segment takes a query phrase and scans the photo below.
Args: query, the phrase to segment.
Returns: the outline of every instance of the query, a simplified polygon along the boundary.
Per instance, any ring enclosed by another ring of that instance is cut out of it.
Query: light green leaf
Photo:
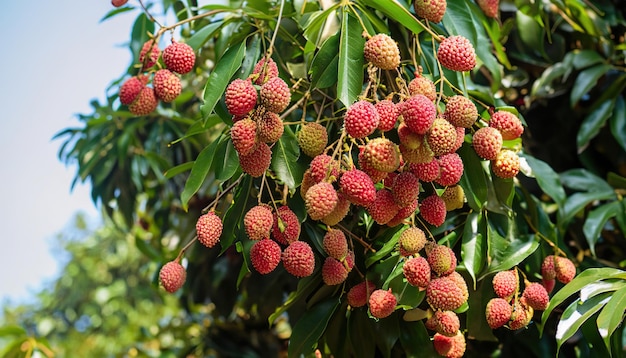
[[[314,351],[314,347],[326,328],[330,319],[337,308],[340,304],[340,300],[335,298],[331,298],[316,305],[305,312],[303,316],[299,318],[293,329],[288,350],[289,357],[298,357],[301,355],[308,356]]]
[[[220,143],[214,155],[222,160],[214,161],[213,166],[215,173],[216,180],[223,182],[228,180],[235,175],[240,167],[238,156],[230,139],[226,136],[222,136]]]
[[[625,286],[614,292],[611,298],[607,303],[598,316],[597,321],[598,330],[603,339],[608,350],[611,351],[610,342],[610,338],[617,328],[622,322],[624,318],[624,313],[626,310],[626,286]]]
[[[613,113],[609,120],[610,129],[613,136],[616,140],[619,145],[626,151],[626,104],[623,96],[616,97],[615,106]]]
[[[306,169],[297,161],[300,153],[298,143],[295,135],[287,125],[283,134],[277,143],[274,145],[271,166],[272,170],[276,173],[277,178],[289,187],[290,191],[294,191],[296,188],[302,182],[303,174]]]
[[[469,214],[465,223],[462,241],[461,251],[462,263],[472,278],[474,289],[476,286],[476,275],[481,271],[486,260],[484,249],[484,238],[483,234],[486,230],[485,223],[481,212],[473,211],[469,213]]]
[[[565,310],[557,326],[556,338],[557,342],[557,353],[562,344],[575,334],[584,322],[586,321],[597,312],[610,300],[611,294],[609,293],[605,293],[600,295],[596,296],[585,302],[575,301],[570,304]]]
[[[195,51],[199,50],[206,41],[220,31],[220,28],[226,23],[223,21],[219,21],[212,23],[210,23],[198,30],[185,42],[195,50]]]
[[[424,27],[422,25],[409,10],[396,0],[362,0],[363,3],[379,11],[388,17],[398,22],[410,30],[415,34],[419,34],[420,32],[424,31]]]
[[[594,257],[596,256],[595,249],[595,243],[599,240],[601,232],[608,220],[616,215],[621,208],[621,203],[617,201],[614,201],[598,207],[590,212],[587,217],[583,226],[583,231],[590,248],[591,252]]]
[[[584,119],[579,129],[577,136],[577,141],[578,153],[582,153],[586,149],[590,142],[599,132],[601,128],[605,125],[613,110],[615,103],[615,99],[611,100],[607,100],[593,109]]]
[[[190,175],[185,184],[185,186],[181,195],[181,204],[184,210],[187,211],[190,198],[197,192],[203,183],[208,173],[212,163],[219,140],[216,140],[203,149],[199,154],[192,167]]]
[[[577,77],[570,94],[570,103],[573,108],[582,97],[586,94],[598,83],[598,79],[604,75],[614,67],[606,64],[601,64],[596,66],[589,68],[581,72]]]
[[[337,96],[346,108],[356,101],[362,90],[364,74],[363,72],[364,56],[363,54],[365,41],[361,35],[363,30],[358,21],[353,15],[349,13],[348,8],[344,6],[339,49],[338,77],[337,90]]]

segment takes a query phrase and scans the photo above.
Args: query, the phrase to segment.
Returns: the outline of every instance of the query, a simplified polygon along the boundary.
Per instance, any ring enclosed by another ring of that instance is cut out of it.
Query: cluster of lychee
[[[276,63],[269,57],[263,57],[255,66],[250,76],[245,79],[235,79],[227,87],[225,93],[225,103],[228,111],[233,117],[233,125],[230,131],[231,139],[238,156],[241,167],[244,172],[254,177],[261,177],[270,166],[272,153],[270,146],[279,140],[284,131],[284,124],[279,114],[285,110],[291,101],[291,94],[290,89],[286,82],[278,76],[279,72]]]
[[[447,0],[418,0],[413,3],[415,12],[418,16],[434,23],[438,23],[441,22],[446,11],[447,7]],[[476,0],[477,5],[478,5],[487,17],[496,18],[499,12],[499,0]]]
[[[129,111],[136,116],[146,116],[155,110],[159,101],[168,103],[174,101],[182,91],[182,84],[179,76],[188,73],[193,69],[195,62],[195,51],[188,45],[174,40],[161,52],[158,46],[158,38],[153,38],[144,43],[139,55],[140,69],[140,74],[127,79],[120,88],[119,93],[120,102],[128,107]],[[152,87],[148,86],[151,81]],[[158,59],[162,59],[162,63]]]
[[[563,283],[568,283],[573,279],[576,273],[576,269],[572,261],[564,257],[550,255],[545,258],[541,266],[542,282],[531,282],[525,278],[523,292],[520,286],[520,277],[517,269],[498,272],[493,278],[492,283],[494,292],[497,297],[491,299],[486,305],[485,314],[488,324],[493,330],[504,326],[511,330],[516,330],[526,327],[531,321],[535,311],[544,311],[549,305],[549,295],[555,284],[555,278]]]

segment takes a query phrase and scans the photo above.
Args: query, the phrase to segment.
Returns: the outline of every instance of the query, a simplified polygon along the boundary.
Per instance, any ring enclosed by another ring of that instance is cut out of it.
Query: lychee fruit
[[[532,318],[534,311],[531,307],[522,303],[523,299],[514,304],[510,322],[509,321],[508,327],[512,330],[517,330],[526,327],[530,322]]]
[[[129,1],[127,0],[111,0],[112,5],[115,7],[120,7],[124,5]]]
[[[440,174],[440,168],[438,160],[435,158],[427,162],[421,163],[410,163],[409,169],[420,181],[425,182],[430,182],[434,181],[439,178]]]
[[[416,199],[410,204],[399,209],[397,213],[391,220],[387,222],[386,226],[392,227],[396,226],[402,223],[407,219],[412,216],[415,211],[417,210],[418,206],[418,200]],[[403,252],[401,248],[401,254],[406,257]]]
[[[441,226],[445,222],[446,214],[447,213],[445,203],[442,198],[435,194],[431,194],[431,195],[424,199],[419,206],[420,214],[427,222],[436,227]]]
[[[348,213],[350,208],[350,202],[342,193],[338,192],[338,199],[337,204],[333,210],[328,215],[324,216],[321,220],[325,225],[332,226],[337,225],[340,221],[344,219]]]
[[[161,283],[167,292],[173,293],[179,289],[184,285],[186,278],[186,271],[184,267],[177,261],[170,261],[164,265],[161,269],[159,273],[159,278]]]
[[[467,284],[463,277],[459,272],[455,271],[454,270],[451,274],[444,276],[442,276],[455,283],[455,284],[459,289],[461,293],[461,296],[462,300],[466,301],[469,297],[469,293]]]
[[[420,17],[428,20],[434,23],[438,23],[442,21],[444,14],[445,14],[447,5],[446,0],[416,0],[414,3],[414,7],[416,14]]]
[[[276,64],[273,60],[274,59],[264,56],[256,63],[254,68],[250,77],[254,79],[254,83],[258,85],[262,85],[267,82],[271,78],[278,76],[278,68]]]
[[[519,285],[518,278],[517,274],[515,270],[508,270],[506,271],[501,271],[495,274],[492,280],[492,284],[494,291],[498,297],[508,299],[510,299],[513,295],[518,289]]]
[[[435,331],[440,334],[451,337],[456,335],[460,328],[460,322],[459,318],[455,312],[451,311],[435,311],[434,316],[434,321]]]
[[[381,69],[388,70],[396,69],[400,63],[400,55],[397,43],[389,36],[383,33],[379,33],[368,39],[365,44],[364,49],[364,57],[366,61]]]
[[[443,186],[447,186],[456,185],[460,180],[462,176],[464,171],[464,167],[463,162],[460,156],[456,153],[451,153],[440,156],[437,160],[440,170],[440,176],[434,181]]]
[[[372,167],[372,166],[368,161],[364,154],[364,145],[359,148],[359,153],[357,159],[358,167],[370,177],[373,183],[377,183],[381,181],[387,177],[388,173],[378,170]]]
[[[424,231],[416,227],[409,227],[401,233],[398,240],[400,249],[409,255],[415,255],[424,248],[426,241],[426,237]]]
[[[554,279],[542,279],[541,283],[548,293],[551,293],[554,288],[556,284],[556,280]]]
[[[363,149],[363,157],[371,167],[377,170],[388,173],[395,171],[400,166],[400,153],[397,145],[387,138],[379,137],[369,141]]]
[[[348,247],[347,241],[344,233],[341,230],[330,228],[323,238],[323,246],[325,251],[329,256],[334,258],[338,260],[342,260],[347,255]]]
[[[519,173],[520,165],[520,159],[518,155],[514,151],[508,150],[501,150],[495,160],[491,161],[491,167],[494,174],[499,177],[505,179],[510,179],[514,177]]]
[[[366,280],[357,284],[350,289],[347,294],[347,298],[348,304],[352,307],[360,307],[365,306],[368,302],[370,294],[377,288],[371,281]]]
[[[311,275],[315,267],[315,258],[312,250],[309,244],[303,241],[294,241],[282,252],[282,260],[284,268],[292,275],[298,277],[306,277]]]
[[[460,95],[456,95],[448,98],[443,116],[447,120],[456,127],[471,128],[478,117],[478,112],[475,104],[467,97]]]
[[[243,222],[246,233],[251,240],[259,240],[265,238],[269,238],[273,225],[274,220],[272,211],[268,205],[262,205],[253,206],[245,215]]]
[[[378,129],[384,132],[388,131],[394,128],[398,118],[399,114],[399,110],[396,105],[390,100],[383,100],[376,103],[375,106],[376,110],[379,115],[379,120]]]
[[[535,310],[542,311],[548,307],[549,303],[549,296],[547,291],[545,287],[539,283],[535,282],[526,285],[522,295],[525,299],[527,304]]]
[[[139,61],[142,65],[142,70],[146,70],[154,66],[157,62],[161,52],[155,39],[149,39],[142,45],[142,49],[140,51],[139,57]]]
[[[158,100],[157,99],[153,87],[143,87],[137,96],[133,103],[128,106],[129,111],[133,114],[137,116],[144,116],[149,114],[155,110],[158,104]]]
[[[301,149],[307,156],[312,157],[322,154],[328,143],[328,134],[325,127],[318,123],[314,122],[309,122],[304,125],[301,128],[296,134],[299,145]]]
[[[426,297],[427,301],[432,308],[436,310],[449,310],[453,311],[461,307],[465,303],[467,299],[463,294],[462,289],[452,280],[446,276],[432,279],[429,283],[426,290]]]
[[[225,103],[229,113],[236,116],[242,116],[248,114],[255,107],[257,100],[257,92],[250,80],[234,79],[227,87],[225,93]]]
[[[389,190],[384,188],[377,191],[375,200],[366,208],[368,212],[374,221],[381,225],[383,225],[390,221],[397,213],[400,208],[395,202],[393,195]]]
[[[339,181],[340,190],[352,204],[363,206],[367,206],[371,204],[376,197],[376,190],[374,184],[369,176],[364,172],[358,169],[352,169],[343,173]]]
[[[344,127],[347,134],[354,138],[363,138],[368,136],[373,133],[378,126],[380,121],[379,115],[374,105],[366,100],[359,100],[350,106],[347,110],[344,116]]]
[[[271,162],[272,151],[266,143],[258,143],[255,148],[250,154],[246,155],[239,155],[239,159],[240,165],[244,173],[246,173],[254,177],[259,177],[263,175],[265,171],[269,169]]]
[[[177,42],[172,38],[172,43],[165,48],[162,55],[165,66],[168,69],[179,74],[185,74],[189,72],[193,69],[195,62],[195,54],[193,48],[185,43]]]
[[[423,288],[427,287],[431,279],[431,269],[426,259],[420,256],[410,258],[404,263],[403,268],[403,274],[409,284],[416,287]]]
[[[477,3],[486,16],[491,18],[495,18],[498,16],[499,8],[499,0],[476,0]]]
[[[339,176],[340,172],[340,164],[330,156],[326,154],[320,154],[313,158],[310,164],[311,176],[313,180],[317,183],[327,180],[331,181],[335,181]]]
[[[120,88],[119,93],[120,102],[124,105],[129,105],[137,98],[139,94],[145,86],[147,81],[147,76],[136,76],[130,78],[124,82]]]
[[[430,148],[435,156],[439,156],[451,152],[456,143],[457,137],[456,128],[448,121],[442,118],[438,117],[434,121],[431,127],[425,136]]]
[[[462,147],[463,144],[465,140],[465,132],[466,128],[462,127],[455,127],[456,131],[456,141],[453,147],[450,152],[455,152]]]
[[[167,103],[171,102],[179,96],[182,91],[182,85],[179,77],[170,71],[166,69],[161,69],[154,74],[153,81],[154,90],[157,98]]]
[[[401,144],[405,145],[408,149],[415,149],[419,148],[422,144],[424,140],[424,136],[416,133],[411,130],[404,122],[401,122],[398,127],[397,131],[399,140]]]
[[[433,336],[433,345],[438,354],[447,358],[463,358],[466,348],[466,343],[465,336],[458,330],[454,336],[450,337],[437,333]]]
[[[479,157],[488,160],[495,160],[500,152],[502,148],[503,141],[501,133],[497,129],[490,127],[484,127],[477,130],[472,137],[472,146]]]
[[[397,175],[393,181],[391,188],[392,193],[395,201],[401,208],[408,205],[417,199],[420,190],[419,181],[417,177],[409,171],[403,172]]]
[[[389,290],[377,289],[370,294],[369,301],[369,307],[371,315],[376,318],[383,318],[387,317],[392,314],[394,310],[397,303],[397,299],[390,289]]]
[[[511,318],[512,312],[512,307],[505,299],[497,297],[499,298],[492,298],[487,304],[485,311],[486,319],[488,324],[492,329],[496,329],[503,326],[508,323]]]
[[[504,111],[498,111],[493,114],[489,122],[489,127],[495,128],[501,132],[503,140],[512,140],[520,137],[523,132],[523,126],[519,118],[514,114],[510,112]]]
[[[542,262],[541,269],[541,274],[543,279],[546,280],[551,280],[556,278],[556,269],[555,271],[556,261],[558,256],[554,255],[547,255]]]
[[[287,206],[281,206],[273,213],[274,221],[273,219],[272,235],[275,240],[285,245],[298,240],[301,229],[300,221],[294,212]]]
[[[440,276],[444,275],[448,275],[455,271],[457,262],[456,257],[452,249],[444,245],[436,245],[431,248],[427,255],[427,260],[432,270],[436,275]]]
[[[404,119],[404,123],[408,126],[410,130],[417,134],[425,134],[430,128],[435,120],[437,113],[434,103],[426,96],[418,94],[410,97],[403,104],[401,113]]]
[[[288,85],[281,77],[274,77],[269,79],[266,83],[262,85],[260,91],[259,90],[260,103],[268,110],[275,113],[282,113],[287,107],[291,100],[291,93]]]
[[[442,65],[450,70],[463,72],[472,70],[476,65],[476,56],[474,48],[470,41],[466,38],[460,35],[455,35],[444,39],[441,43],[437,52],[437,58]]]
[[[267,274],[273,271],[278,265],[281,259],[281,249],[277,242],[267,238],[254,242],[250,250],[250,259],[255,270],[261,274]]]
[[[199,217],[196,224],[196,230],[198,239],[205,247],[211,248],[216,245],[219,241],[223,228],[223,224],[221,220],[214,212],[211,211]]]
[[[556,275],[556,279],[560,282],[566,284],[570,282],[574,278],[576,274],[576,268],[572,261],[565,257],[557,257],[556,260],[555,267]]]
[[[434,102],[436,99],[437,93],[436,88],[432,80],[419,74],[409,82],[408,87],[410,96],[414,96],[420,94],[426,96],[430,100]]]
[[[322,267],[322,277],[323,281],[326,285],[331,286],[340,284],[345,281],[348,275],[348,271],[340,261],[333,257],[328,256],[325,260]]]
[[[278,141],[284,132],[284,126],[282,121],[279,115],[273,112],[267,111],[263,111],[263,113],[257,121],[257,132],[259,140],[268,143],[274,143]]]
[[[338,200],[337,193],[332,184],[325,182],[321,182],[312,186],[307,192],[305,196],[305,204],[307,213],[312,220],[319,220],[331,213],[337,204]]]
[[[256,149],[257,139],[256,141],[257,126],[256,122],[248,118],[245,118],[234,123],[230,131],[233,146],[239,155],[248,155]]]
[[[441,196],[441,197],[445,203],[446,209],[448,212],[453,210],[462,208],[464,204],[465,200],[465,194],[463,188],[459,185],[455,185],[451,186],[448,186],[444,191]]]

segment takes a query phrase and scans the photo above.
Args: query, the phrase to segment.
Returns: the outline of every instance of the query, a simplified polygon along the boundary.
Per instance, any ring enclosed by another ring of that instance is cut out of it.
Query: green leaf
[[[368,316],[365,310],[360,309],[351,311],[349,316],[348,337],[350,340],[350,345],[354,351],[352,356],[362,358],[374,358],[376,353],[376,343],[375,335],[379,333],[374,331],[372,321]]]
[[[307,297],[314,291],[318,288],[322,281],[321,275],[312,275],[307,277],[303,278],[298,281],[298,285],[296,291],[291,292],[285,301],[282,306],[276,308],[276,310],[268,317],[268,321],[269,325],[272,325],[278,317],[279,317],[291,307],[294,303],[298,302]]]
[[[233,200],[233,204],[228,209],[224,215],[223,220],[224,225],[222,234],[220,240],[220,244],[222,248],[221,253],[225,252],[233,243],[237,239],[241,237],[241,224],[245,215],[248,201],[251,197],[252,185],[253,180],[252,177],[246,175],[237,187]]]
[[[469,206],[476,211],[481,211],[487,200],[488,193],[486,183],[488,180],[480,159],[468,143],[464,143],[457,153],[462,157],[464,165],[464,172],[459,183],[463,188],[467,198]]]
[[[226,23],[223,21],[219,21],[212,23],[210,23],[198,30],[185,42],[195,50],[193,51],[198,51],[206,41],[220,31],[220,28]]]
[[[590,91],[593,87],[597,85],[599,78],[603,76],[610,70],[614,67],[606,64],[602,64],[589,68],[581,72],[577,77],[570,94],[570,103],[573,108],[582,97]]]
[[[200,188],[206,178],[212,163],[219,140],[216,140],[203,149],[199,154],[192,167],[190,175],[185,184],[185,186],[181,195],[181,205],[186,212],[188,208],[188,203],[191,198]]]
[[[345,107],[349,107],[355,101],[362,90],[364,74],[363,69],[364,59],[363,55],[365,40],[361,35],[363,30],[358,21],[353,15],[349,13],[348,8],[344,6],[339,47],[338,79],[337,88],[337,98],[342,102]]]
[[[565,187],[579,191],[590,192],[601,192],[612,191],[613,189],[607,182],[600,177],[585,169],[581,168],[576,168],[564,172],[559,175],[561,183]]]
[[[340,39],[339,34],[335,34],[327,39],[322,45],[312,62],[310,71],[311,77],[311,86],[319,88],[327,88],[337,83],[339,58],[338,54],[339,50],[339,43]]]
[[[583,152],[589,144],[590,141],[598,134],[600,130],[606,123],[612,112],[615,105],[615,99],[611,100],[607,100],[593,109],[591,113],[585,117],[579,129],[577,136],[577,145],[579,154]]]
[[[0,327],[0,337],[15,336],[26,336],[27,334],[26,330],[23,328],[19,326],[15,325],[5,325]]]
[[[527,154],[520,155],[526,160],[533,172],[529,174],[530,177],[534,177],[542,190],[556,202],[559,206],[563,205],[566,199],[566,195],[562,185],[558,174],[546,163]]]
[[[369,267],[373,264],[381,260],[385,257],[396,248],[398,241],[399,237],[406,227],[401,227],[401,226],[394,229],[386,230],[382,237],[378,238],[377,242],[384,242],[384,245],[374,253],[371,255],[366,257],[365,262],[366,267]]]
[[[611,351],[610,342],[610,338],[613,334],[618,326],[622,323],[626,309],[626,286],[613,293],[612,297],[606,304],[598,316],[597,321],[598,330],[603,339],[608,350]]]
[[[149,241],[136,237],[135,240],[135,245],[139,251],[152,260],[157,262],[163,261],[163,256],[160,251],[155,248]]]
[[[605,60],[597,51],[584,49],[582,50],[576,50],[572,52],[573,58],[573,64],[574,68],[578,70],[592,66],[604,62]]]
[[[476,286],[476,276],[482,269],[486,260],[484,248],[484,234],[486,231],[485,222],[481,212],[473,211],[469,213],[466,221],[464,227],[461,250],[462,263],[472,278],[474,289]]]
[[[408,322],[402,320],[399,322],[400,326],[399,338],[402,346],[407,357],[437,358],[441,357],[434,349],[434,347],[430,340],[430,337],[422,321]]]
[[[424,27],[422,25],[412,13],[397,0],[363,0],[362,3],[375,9],[386,15],[388,18],[393,19],[412,31],[416,35],[424,31]]]
[[[149,38],[147,33],[154,33],[154,22],[150,21],[146,15],[143,13],[139,15],[133,25],[131,36],[130,48],[133,55],[133,63],[139,63],[139,54],[141,49],[143,45]]]
[[[171,168],[167,170],[164,174],[165,179],[170,179],[174,177],[179,174],[183,173],[192,169],[194,162],[190,161]]]
[[[210,75],[204,88],[203,96],[204,102],[201,107],[201,111],[205,122],[207,121],[217,103],[222,96],[232,77],[241,66],[246,51],[245,40],[236,45],[230,47],[218,61]]]
[[[621,203],[617,201],[614,201],[598,207],[590,212],[587,217],[583,226],[583,231],[590,248],[591,252],[594,257],[596,256],[595,247],[596,242],[599,240],[601,232],[608,220],[616,215],[621,208]]]
[[[568,198],[564,204],[560,209],[558,213],[558,226],[561,228],[565,228],[578,212],[582,210],[591,203],[597,200],[603,200],[614,199],[616,195],[613,190],[608,191],[596,192],[576,193],[568,197]]]
[[[478,39],[477,28],[482,28],[479,23],[477,27],[473,20],[472,12],[466,1],[451,1],[447,3],[447,7],[442,21],[443,25],[450,35],[460,35],[466,37],[472,44],[477,51],[481,46],[478,46]],[[490,51],[490,46],[482,46],[483,47]]]
[[[274,145],[271,163],[271,168],[276,173],[277,179],[289,187],[290,191],[293,191],[301,184],[304,172],[306,169],[297,161],[299,156],[299,148],[296,136],[292,131],[289,126],[286,126],[283,134],[277,143]]]
[[[594,297],[587,301],[582,302],[578,301],[572,302],[565,310],[557,326],[556,336],[555,337],[557,341],[557,353],[562,344],[575,334],[581,326],[586,321],[597,312],[610,300],[611,294],[609,293],[605,293]]]
[[[613,136],[625,152],[626,150],[626,106],[625,101],[623,96],[618,96],[615,100],[615,106],[613,114],[609,120],[610,129]]]
[[[216,180],[223,182],[228,180],[236,174],[240,166],[237,153],[235,150],[231,140],[226,136],[222,136],[214,157],[222,159],[213,162],[213,166],[215,173]]]
[[[337,308],[340,304],[340,300],[335,298],[331,298],[316,305],[304,313],[297,322],[293,329],[288,349],[288,353],[289,357],[300,357],[303,353],[306,357],[312,353],[316,344],[326,328],[330,319]]]

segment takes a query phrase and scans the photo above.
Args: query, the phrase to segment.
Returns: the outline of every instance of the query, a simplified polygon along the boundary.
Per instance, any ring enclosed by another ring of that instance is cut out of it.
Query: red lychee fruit
[[[415,255],[424,248],[426,241],[426,237],[424,231],[416,227],[409,227],[401,233],[398,240],[399,246],[402,251],[408,255]]]
[[[297,241],[299,237],[301,229],[300,221],[294,212],[287,206],[280,206],[273,214],[274,218],[272,230],[272,235],[275,240],[284,245]]]
[[[186,278],[186,271],[184,267],[177,261],[170,261],[163,266],[159,273],[160,282],[168,293],[173,293],[179,289],[184,285]]]
[[[427,182],[431,182],[439,178],[440,174],[440,169],[438,160],[434,158],[428,162],[422,163],[410,163],[409,169],[420,181]]]
[[[505,299],[501,298],[492,298],[487,304],[485,311],[486,319],[488,324],[492,329],[496,329],[503,326],[508,323],[511,317],[512,313],[512,307]]]
[[[463,162],[460,156],[456,153],[450,153],[441,156],[437,159],[440,170],[440,176],[434,181],[443,186],[448,186],[455,185],[459,182],[464,171],[464,167]]]
[[[545,287],[539,283],[535,282],[526,285],[522,297],[525,298],[527,304],[535,310],[542,311],[548,307],[549,303],[549,296],[547,291]]]
[[[498,16],[499,8],[499,0],[476,0],[477,3],[486,16],[491,18],[495,18]]]
[[[364,56],[366,61],[381,69],[388,70],[396,69],[400,63],[400,55],[397,43],[388,35],[381,33],[375,35],[367,40],[364,47]]]
[[[520,119],[514,114],[510,112],[504,111],[498,111],[493,114],[489,122],[490,127],[495,128],[501,132],[503,140],[512,140],[520,137],[524,130]]]
[[[236,116],[244,116],[254,109],[257,101],[257,92],[250,80],[234,79],[227,87],[225,93],[225,103],[229,113]]]
[[[452,249],[444,245],[436,245],[431,248],[427,255],[427,260],[432,270],[435,274],[439,276],[448,275],[455,271],[457,262],[456,257]]]
[[[309,244],[302,241],[294,241],[282,252],[282,259],[283,265],[287,271],[294,276],[299,277],[306,277],[311,275],[315,267],[315,260],[313,252]]]
[[[469,294],[468,287],[466,282],[460,273],[456,271],[455,271],[450,274],[446,276],[442,276],[455,283],[458,288],[460,289],[462,299],[466,302],[469,297]]]
[[[387,317],[392,314],[394,310],[397,303],[397,299],[391,291],[391,289],[387,290],[377,289],[370,294],[369,301],[369,307],[371,315],[376,318],[383,318]]]
[[[403,268],[403,274],[409,284],[416,287],[423,288],[427,287],[431,279],[431,269],[426,259],[418,256],[410,258],[404,263]]]
[[[455,185],[451,186],[447,186],[441,196],[445,203],[447,212],[453,210],[462,208],[464,204],[465,200],[465,194],[463,188],[459,185]]]
[[[570,282],[574,278],[576,274],[576,268],[572,261],[565,257],[557,257],[556,260],[555,267],[556,275],[556,279],[560,282],[566,284]]]
[[[516,272],[513,268],[513,270],[501,271],[495,274],[492,280],[493,289],[497,296],[509,300],[515,293],[519,287],[518,277]]]
[[[322,278],[325,284],[331,286],[340,284],[345,281],[348,275],[348,271],[340,261],[332,257],[327,257],[324,262],[322,269]]]
[[[425,134],[430,128],[435,120],[437,113],[435,105],[430,99],[423,95],[415,95],[406,100],[403,105],[401,113],[404,119],[404,121],[410,130],[417,134]]]
[[[422,218],[432,225],[437,227],[442,225],[445,221],[447,210],[446,212],[445,202],[437,194],[433,194],[422,200],[422,201],[419,207]]]
[[[434,121],[431,127],[425,137],[434,155],[439,156],[451,152],[456,143],[457,137],[456,128],[448,121],[442,118],[438,117]]]
[[[250,154],[246,155],[239,155],[240,165],[244,173],[246,173],[254,177],[259,177],[263,175],[265,171],[269,169],[271,162],[272,151],[266,143],[258,143],[255,148]]]
[[[516,330],[527,327],[531,320],[533,315],[534,311],[531,307],[527,305],[522,303],[523,299],[513,305],[513,310],[510,321],[508,327],[512,330]]]
[[[488,160],[495,160],[500,152],[502,148],[503,141],[501,133],[497,129],[490,127],[484,127],[477,130],[472,137],[472,146],[479,157]]]
[[[379,120],[378,129],[384,132],[388,131],[394,128],[398,118],[399,114],[399,110],[396,105],[390,100],[383,100],[376,103],[375,106],[376,110],[379,115]]]
[[[301,149],[307,156],[312,157],[322,154],[328,143],[328,134],[325,127],[318,123],[314,122],[309,122],[304,125],[301,128],[296,134],[299,145]]]
[[[377,170],[388,173],[395,171],[400,166],[400,153],[397,145],[387,138],[379,137],[369,141],[363,149],[363,157],[371,167]]]
[[[419,148],[424,140],[424,136],[418,134],[414,132],[402,121],[399,125],[397,130],[400,143],[404,145],[410,149],[415,149]]]
[[[352,169],[342,173],[339,183],[340,189],[341,191],[351,203],[361,206],[368,206],[373,202],[376,196],[376,190],[374,184],[369,176],[364,172],[358,169]]]
[[[198,240],[205,246],[211,248],[216,245],[219,241],[223,228],[223,224],[221,220],[215,213],[211,211],[199,217],[196,224],[196,228]]]
[[[412,216],[415,211],[417,210],[418,206],[418,200],[416,199],[410,204],[399,209],[396,215],[389,221],[385,224],[390,227],[394,227],[402,223],[407,219]],[[406,257],[403,252],[401,248],[401,254]]]
[[[350,202],[342,193],[338,192],[338,199],[337,204],[331,213],[322,218],[321,221],[328,226],[332,226],[337,225],[340,221],[344,219],[349,211],[350,207]]]
[[[245,118],[234,123],[232,127],[230,132],[233,145],[235,149],[239,155],[248,155],[252,153],[256,148],[257,140],[256,141],[257,124],[252,120],[248,118]]]
[[[170,71],[166,69],[161,69],[156,72],[153,78],[153,84],[155,93],[158,99],[168,103],[171,102],[179,96],[182,91],[182,85],[179,77]]]
[[[137,116],[144,116],[149,114],[155,110],[158,104],[158,100],[157,99],[153,88],[149,87],[143,87],[137,96],[133,103],[128,106],[129,111],[133,114]]]
[[[259,240],[265,238],[269,238],[273,225],[274,220],[272,211],[268,205],[261,204],[253,207],[245,214],[243,223],[246,233],[251,240]]]
[[[250,250],[250,259],[255,270],[261,274],[267,274],[273,271],[278,265],[281,259],[281,248],[276,242],[268,238],[265,238],[254,243]]]
[[[510,150],[501,150],[495,160],[491,161],[491,167],[494,174],[499,177],[505,179],[510,179],[514,177],[519,173],[520,165],[520,159],[518,155],[514,152]]]
[[[145,86],[147,82],[147,76],[136,76],[130,78],[124,82],[120,88],[119,93],[120,102],[124,105],[129,105],[137,98],[139,94]]]
[[[360,307],[365,306],[368,302],[370,294],[377,288],[371,281],[366,280],[354,286],[349,290],[347,294],[347,298],[348,304],[352,307]]]
[[[465,140],[465,131],[466,129],[462,127],[455,127],[456,131],[456,141],[451,151],[449,152],[455,152],[462,147],[463,144]]]
[[[278,68],[276,64],[273,60],[274,59],[264,56],[256,63],[254,68],[250,77],[254,79],[254,83],[258,85],[262,85],[267,82],[271,78],[278,76]]]
[[[339,176],[340,172],[340,167],[339,163],[327,154],[320,154],[313,158],[310,164],[311,176],[313,180],[317,183],[327,180],[331,181],[335,181]]]
[[[338,200],[337,193],[332,184],[325,182],[321,182],[312,186],[307,192],[305,196],[305,204],[307,213],[312,220],[319,220],[331,213],[337,204]]]
[[[372,167],[368,160],[365,156],[364,151],[364,146],[359,147],[359,153],[357,158],[358,162],[358,167],[370,177],[373,183],[377,183],[381,181],[387,177],[388,173],[378,170]]]
[[[185,74],[189,72],[193,69],[195,62],[195,53],[191,46],[184,43],[177,42],[172,38],[172,43],[165,48],[162,55],[165,66],[168,69],[179,74]]]
[[[433,338],[433,345],[436,351],[442,356],[449,358],[463,358],[466,348],[466,343],[464,335],[458,330],[455,336],[450,337],[437,333],[436,332]]]
[[[478,116],[478,112],[474,103],[467,97],[460,95],[456,95],[448,98],[443,116],[447,120],[456,127],[470,128],[475,123]]]
[[[263,113],[257,121],[257,133],[259,140],[268,143],[274,143],[278,141],[284,132],[284,126],[282,121],[279,115],[275,113],[268,111],[263,111]]]
[[[391,189],[395,202],[401,207],[407,206],[411,203],[416,200],[419,194],[419,181],[417,177],[409,171],[403,172],[397,175],[393,181]]]
[[[464,295],[462,289],[452,280],[445,276],[443,277],[431,279],[426,290],[426,295],[427,301],[432,308],[436,310],[449,310],[453,311],[461,307],[465,303],[467,299]]]
[[[140,51],[139,57],[139,61],[142,65],[142,70],[146,70],[154,66],[157,62],[161,52],[155,39],[149,39],[142,45],[142,49]]]
[[[323,246],[325,251],[329,256],[334,258],[340,260],[344,259],[347,254],[348,246],[346,238],[344,233],[340,230],[330,228],[323,238]]]
[[[442,65],[450,70],[463,72],[472,70],[476,65],[476,56],[474,48],[470,41],[466,38],[460,35],[456,35],[444,39],[441,43],[437,52],[437,58]]]
[[[446,0],[416,0],[414,3],[414,7],[416,14],[420,17],[428,20],[434,23],[438,23],[442,21],[444,14],[445,14],[447,5]]]
[[[556,272],[555,268],[557,257],[556,255],[549,255],[544,258],[544,259],[541,266],[541,274],[543,279],[546,280],[551,280],[556,278]]]
[[[367,211],[378,224],[383,225],[390,221],[397,213],[400,208],[395,202],[393,195],[389,190],[384,188],[377,191],[375,200],[367,207]]]
[[[456,335],[460,328],[460,322],[459,318],[455,312],[451,311],[435,311],[434,316],[434,326],[436,332],[446,336],[451,337]]]
[[[287,107],[291,100],[291,93],[289,87],[285,81],[279,77],[274,77],[269,79],[266,83],[262,85],[259,94],[261,104],[268,110],[275,113],[282,113]]]
[[[434,102],[436,99],[437,93],[436,88],[432,80],[421,75],[417,75],[415,78],[410,81],[408,86],[410,95],[413,96],[420,94],[426,96],[430,100]]]
[[[556,280],[554,279],[542,279],[541,283],[544,287],[548,293],[551,293],[555,286],[556,282]]]
[[[374,105],[366,100],[359,100],[350,106],[347,110],[344,116],[344,126],[347,134],[354,138],[363,138],[368,136],[373,133],[378,126],[380,121],[379,115]]]
[[[115,7],[120,7],[124,5],[129,1],[127,0],[111,0],[112,5]]]

